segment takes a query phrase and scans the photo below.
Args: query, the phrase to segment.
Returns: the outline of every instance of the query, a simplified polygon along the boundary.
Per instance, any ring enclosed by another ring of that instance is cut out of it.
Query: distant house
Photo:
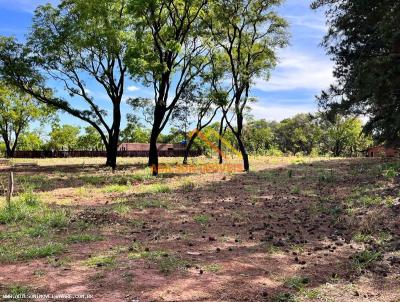
[[[150,149],[150,144],[142,143],[121,143],[119,147],[119,151],[147,151],[147,153]],[[158,151],[184,151],[186,147],[184,144],[176,143],[174,144],[157,144]]]
[[[367,156],[370,157],[399,157],[400,155],[400,149],[395,147],[383,146],[375,146],[367,149]]]

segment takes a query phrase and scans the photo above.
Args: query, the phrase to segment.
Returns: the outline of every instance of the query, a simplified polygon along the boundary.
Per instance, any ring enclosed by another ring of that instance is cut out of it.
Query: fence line
[[[106,151],[15,151],[14,158],[58,158],[81,157],[106,157]],[[139,151],[118,151],[117,154],[118,157],[149,157],[149,151],[141,150]],[[160,157],[183,157],[186,150],[159,150],[158,153]],[[199,150],[192,150],[188,153],[190,157],[196,157],[202,155],[202,152]]]

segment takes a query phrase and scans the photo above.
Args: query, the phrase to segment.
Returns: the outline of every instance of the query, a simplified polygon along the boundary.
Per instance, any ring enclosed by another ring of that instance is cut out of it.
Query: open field
[[[400,161],[380,159],[340,159],[289,157],[251,157],[252,172],[248,173],[198,173],[206,163],[215,163],[215,159],[196,158],[190,165],[196,172],[163,174],[156,178],[151,177],[145,159],[120,159],[120,169],[114,174],[102,166],[104,159],[67,159],[19,160],[15,162],[36,162],[37,166],[16,168],[16,193],[10,209],[6,208],[5,199],[1,199],[0,218],[0,294],[85,294],[94,296],[92,301],[292,301],[367,301],[400,302],[400,178],[398,174]],[[4,195],[7,174],[0,165],[0,196]],[[173,157],[161,161],[175,167],[182,161]]]

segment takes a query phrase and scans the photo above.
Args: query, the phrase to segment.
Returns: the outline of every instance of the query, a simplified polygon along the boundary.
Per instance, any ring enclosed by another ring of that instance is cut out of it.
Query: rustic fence
[[[106,151],[16,151],[13,158],[62,158],[85,157],[106,157]],[[139,151],[118,151],[118,157],[149,157],[149,151],[141,150]],[[159,150],[158,153],[160,157],[183,157],[186,150]],[[202,155],[202,152],[199,150],[192,150],[188,153],[190,157],[196,157]]]

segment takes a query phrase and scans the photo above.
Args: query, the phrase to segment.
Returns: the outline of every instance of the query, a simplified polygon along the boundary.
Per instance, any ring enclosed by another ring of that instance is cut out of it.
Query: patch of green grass
[[[335,175],[334,174],[334,170],[332,169],[328,169],[330,170],[321,170],[318,175],[318,181],[321,182],[333,183],[336,179]]]
[[[9,295],[16,297],[14,296],[22,296],[27,295],[29,294],[31,290],[29,286],[16,284],[8,287],[6,294]],[[12,300],[11,298],[10,301]]]
[[[195,183],[191,181],[187,180],[186,181],[185,180],[181,186],[182,191],[188,193],[186,192],[190,192],[194,190],[195,188]]]
[[[384,243],[388,242],[392,239],[392,235],[386,232],[381,232],[379,233],[378,233],[375,239],[377,244],[380,245],[384,244]]]
[[[193,220],[197,223],[202,225],[203,226],[204,226],[209,223],[210,219],[211,218],[207,215],[203,215],[205,214],[201,215],[197,215],[193,217]]]
[[[145,223],[145,221],[141,219],[131,219],[127,222],[132,226],[137,228],[142,227],[143,227],[143,226]]]
[[[398,175],[400,168],[400,162],[392,162],[394,163],[389,163],[382,166],[381,168],[382,174],[385,178],[390,178],[388,179],[394,178]]]
[[[135,207],[140,209],[155,208],[159,208],[168,209],[169,207],[169,203],[165,201],[150,199],[142,199],[136,202],[135,203]]]
[[[65,227],[68,223],[69,212],[64,209],[54,209],[49,207],[41,202],[37,195],[29,193],[23,194],[16,200],[13,200],[11,206],[4,205],[0,207],[0,224],[12,224],[21,223],[25,225],[36,225],[40,224],[55,228]]]
[[[24,204],[28,206],[35,207],[40,205],[41,203],[41,201],[39,195],[34,193],[30,190],[28,190],[20,195],[19,198],[19,202]]]
[[[116,263],[116,259],[115,255],[111,254],[112,255],[100,255],[94,256],[89,258],[83,262],[84,264],[85,265],[89,267],[114,267]]]
[[[119,203],[113,207],[113,210],[117,213],[123,215],[128,213],[131,211],[131,207],[128,204],[124,203]]]
[[[293,188],[292,186],[291,193],[294,194],[300,194],[301,191],[299,186],[294,186]]]
[[[71,235],[67,237],[66,241],[69,243],[79,243],[90,242],[99,241],[103,239],[101,236],[88,234],[74,234],[76,235]]]
[[[55,255],[62,253],[65,249],[64,245],[63,245],[59,243],[49,243],[43,246],[37,246],[29,247],[22,251],[21,255],[20,253],[20,258],[26,260],[31,259],[42,258]]]
[[[38,237],[44,238],[42,237],[47,237],[49,233],[47,226],[43,225],[36,225],[36,226],[25,228],[27,229],[23,229],[23,233],[29,236],[29,237],[40,238]]]
[[[392,207],[395,204],[396,200],[395,198],[391,196],[387,196],[384,200],[384,202],[388,207]]]
[[[16,183],[22,185],[20,186],[26,189],[37,190],[44,189],[48,188],[50,182],[49,181],[45,176],[41,175],[18,175],[17,173],[16,178]]]
[[[280,247],[275,246],[272,244],[266,244],[262,247],[265,249],[266,253],[271,254],[277,254],[283,251],[279,248]]]
[[[380,196],[372,195],[374,194],[370,192],[370,190],[365,189],[363,190],[357,189],[345,200],[347,204],[351,207],[368,207],[377,206],[383,204],[385,204],[385,199]]]
[[[359,272],[369,267],[375,262],[381,259],[382,255],[380,252],[376,251],[365,250],[363,251],[355,254],[352,259],[352,265],[354,269],[358,272]]]
[[[143,190],[145,194],[146,193],[150,193],[148,194],[155,193],[169,193],[171,192],[171,188],[169,185],[156,183],[157,184],[153,184],[145,186]]]
[[[0,246],[0,262],[12,262],[22,260],[27,260],[46,257],[62,253],[65,249],[63,245],[59,243],[50,243],[40,246],[36,246],[32,245],[28,246],[19,246],[14,243],[10,244],[5,244]]]
[[[285,280],[284,285],[290,288],[297,290],[302,290],[310,281],[308,277],[296,276],[295,276]]]
[[[67,226],[69,221],[69,211],[65,210],[66,209],[51,210],[50,208],[46,208],[44,212],[43,211],[43,216],[37,222],[42,223],[48,225],[49,227],[56,228],[62,228]]]
[[[366,243],[373,239],[373,238],[370,234],[360,233],[362,232],[358,232],[353,235],[353,240],[358,243]]]
[[[322,296],[321,292],[317,289],[301,289],[300,292],[301,296],[307,299],[308,300],[314,300],[318,299]]]
[[[276,294],[272,299],[273,302],[296,302],[296,299],[294,295],[290,293],[278,293],[280,294]]]
[[[222,268],[222,266],[218,264],[209,264],[211,265],[207,265],[203,267],[203,270],[207,272],[215,273],[219,272]]]
[[[98,186],[107,182],[107,176],[103,175],[82,175],[78,178],[85,184],[86,184],[94,186]]]
[[[183,269],[188,265],[188,261],[176,256],[172,255],[165,251],[160,250],[152,251],[143,247],[140,243],[135,242],[129,249],[130,253],[128,254],[128,258],[133,260],[140,259],[144,259],[153,262],[157,264],[161,272],[167,274],[178,269]]]
[[[304,246],[300,244],[294,244],[292,245],[291,245],[290,249],[292,249],[290,250],[299,254],[304,252]]]
[[[127,191],[132,187],[128,185],[112,184],[114,185],[109,185],[102,188],[102,192],[107,193],[123,193]]]

